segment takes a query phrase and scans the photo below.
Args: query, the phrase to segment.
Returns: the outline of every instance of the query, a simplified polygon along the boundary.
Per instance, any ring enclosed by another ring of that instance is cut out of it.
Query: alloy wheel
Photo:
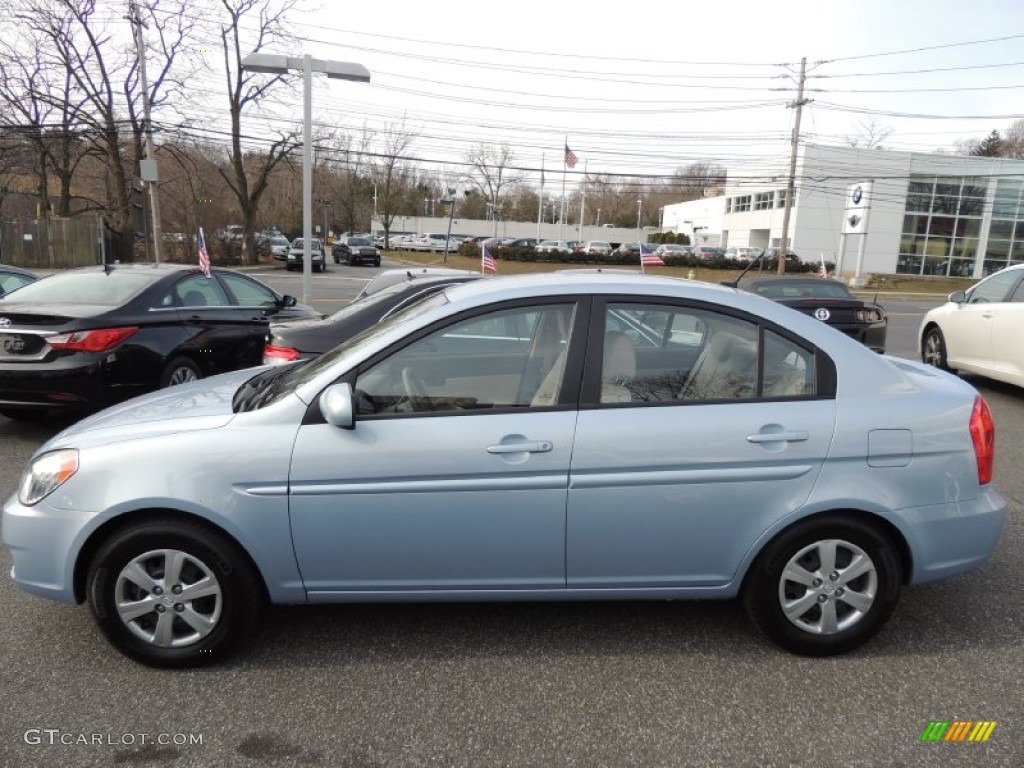
[[[860,621],[870,610],[878,593],[878,574],[874,563],[864,550],[850,542],[838,539],[826,539],[812,543],[798,551],[787,563],[782,572],[778,585],[778,599],[784,615],[793,625],[806,632],[818,635],[831,635],[848,630]]]
[[[223,595],[220,583],[209,567],[196,557],[175,548],[147,551],[132,560],[119,572],[114,591],[114,602],[120,619],[133,635],[149,644],[167,648],[187,646],[202,640],[216,627],[223,609]]]

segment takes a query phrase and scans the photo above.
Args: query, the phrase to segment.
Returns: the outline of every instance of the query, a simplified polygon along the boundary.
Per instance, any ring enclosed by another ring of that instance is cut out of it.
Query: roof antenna
[[[767,249],[763,249],[756,259],[750,261],[747,265],[735,279],[730,281],[721,281],[721,285],[734,288],[738,288],[738,283],[753,266],[760,263],[764,257]]]

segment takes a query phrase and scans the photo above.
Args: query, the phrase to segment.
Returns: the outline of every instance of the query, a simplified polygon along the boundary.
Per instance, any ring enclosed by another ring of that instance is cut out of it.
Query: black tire
[[[346,265],[350,267],[354,266],[354,262],[353,257],[350,253],[347,257],[346,261]]]
[[[183,356],[179,356],[170,360],[164,368],[160,378],[160,387],[163,388],[200,379],[204,376],[195,361]]]
[[[750,619],[770,640],[791,653],[817,657],[841,654],[857,648],[877,634],[892,613],[898,600],[903,580],[902,566],[893,543],[879,528],[863,521],[830,515],[804,521],[783,532],[765,547],[747,574],[741,597],[744,608]],[[782,576],[789,565],[806,572],[815,581],[806,583]],[[833,550],[834,564],[823,572],[823,555],[832,545],[828,542],[835,542]],[[862,573],[845,574],[859,557],[870,568]],[[783,599],[791,606],[790,619],[783,607]],[[829,616],[836,618],[835,628],[829,625]]]
[[[262,582],[246,555],[224,535],[202,523],[174,518],[159,518],[122,528],[103,543],[90,564],[86,581],[88,602],[99,627],[111,644],[125,655],[148,666],[168,668],[199,666],[226,659],[239,642],[251,638],[265,600]],[[119,599],[122,603],[148,601],[154,610],[123,619],[117,608]],[[172,561],[168,553],[179,555],[183,565],[168,585],[167,570]],[[215,592],[188,598],[188,591],[201,581]],[[148,574],[146,587],[128,576],[130,572]]]
[[[381,261],[380,257],[379,256],[375,258],[373,265],[375,267],[380,267]]]
[[[922,340],[922,361],[939,369],[949,371],[946,346],[943,334],[937,326],[931,326],[926,331]]]

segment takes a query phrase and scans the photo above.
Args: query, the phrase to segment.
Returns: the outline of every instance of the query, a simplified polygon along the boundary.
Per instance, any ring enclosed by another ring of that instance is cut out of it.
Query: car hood
[[[178,432],[220,428],[233,419],[232,398],[238,387],[255,374],[256,369],[246,369],[227,373],[201,380],[164,389],[132,399],[106,409],[84,419],[64,430],[47,442],[37,453],[62,447],[82,448]]]

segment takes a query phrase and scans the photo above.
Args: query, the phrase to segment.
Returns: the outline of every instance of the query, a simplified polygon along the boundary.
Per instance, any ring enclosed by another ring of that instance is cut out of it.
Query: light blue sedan
[[[928,366],[878,355],[821,322],[766,299],[724,287],[667,278],[620,274],[566,273],[475,281],[433,295],[309,363],[236,372],[154,393],[106,410],[67,429],[38,450],[3,515],[3,539],[13,555],[13,579],[31,593],[70,603],[88,602],[108,640],[131,658],[156,666],[186,666],[217,660],[252,633],[264,603],[739,598],[749,616],[775,643],[792,652],[822,657],[855,649],[877,633],[893,611],[903,586],[953,576],[983,565],[998,542],[1008,507],[992,481],[994,434],[989,408],[970,384]]]

